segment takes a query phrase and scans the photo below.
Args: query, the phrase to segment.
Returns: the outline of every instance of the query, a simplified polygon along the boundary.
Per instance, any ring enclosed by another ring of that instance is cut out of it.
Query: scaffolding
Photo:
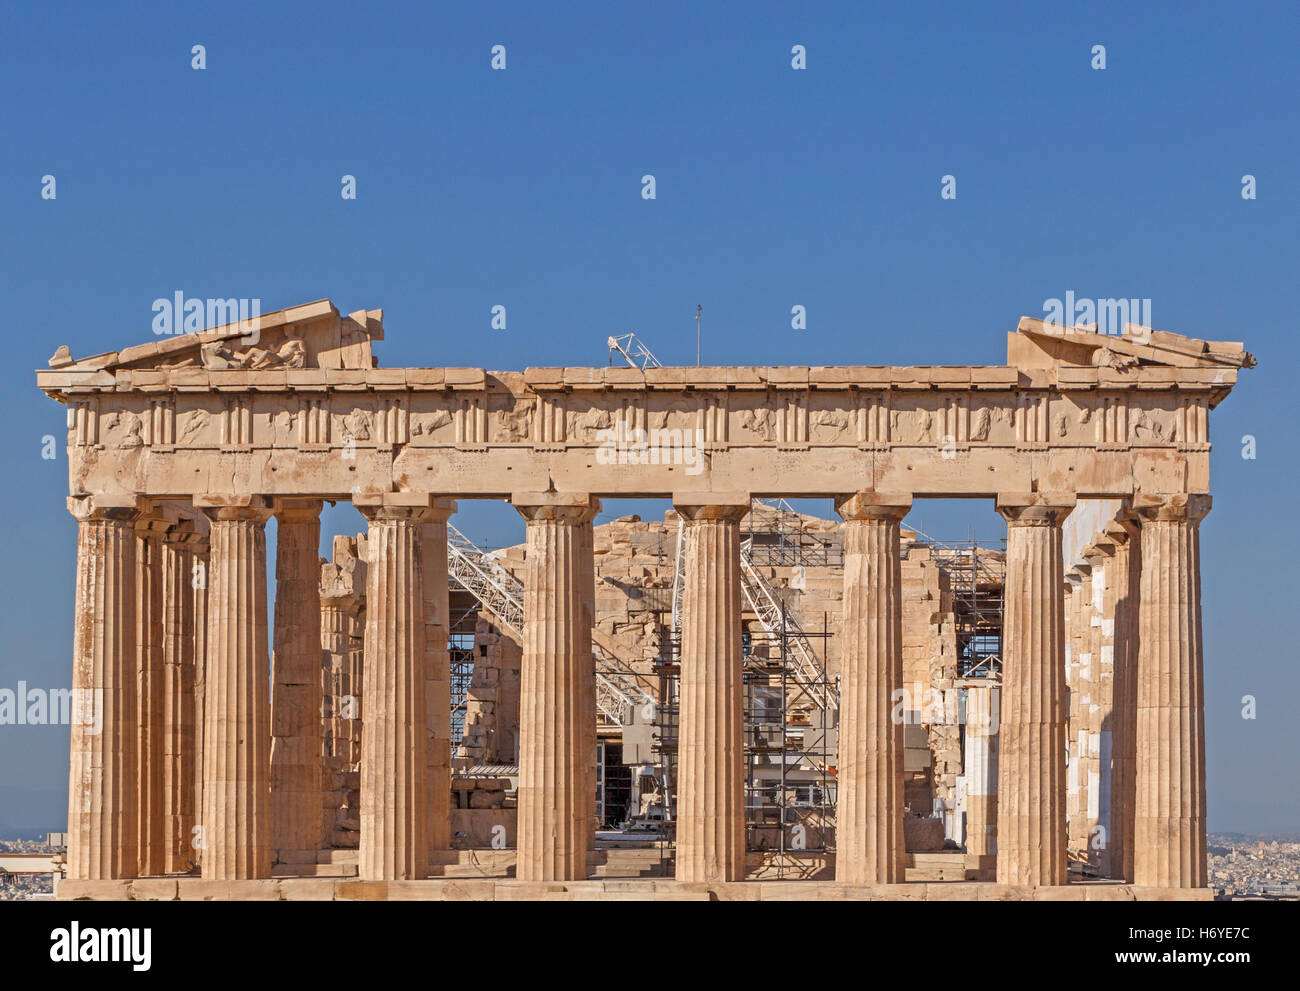
[[[964,678],[995,677],[1000,675],[1001,665],[1005,567],[1005,547],[982,546],[973,538],[964,543],[937,543],[927,540],[933,549],[936,564],[948,575],[951,591],[957,647],[958,676]]]
[[[522,645],[524,629],[524,591],[522,582],[503,567],[493,555],[485,553],[449,523],[448,529],[448,569],[450,582],[470,592],[493,618]],[[609,647],[593,640],[592,649],[596,666],[596,698],[599,714],[608,726],[621,726],[631,722],[634,707],[653,702],[640,683],[639,677],[628,663],[615,655]]]
[[[468,697],[474,670],[474,636],[470,634],[452,634],[449,638],[448,646],[450,674],[450,697],[451,707],[450,728],[451,748],[453,756],[463,740]]]
[[[817,533],[807,526],[807,517],[797,512],[785,499],[770,500],[753,499],[743,535],[750,548],[751,560],[759,566],[798,567],[837,567],[843,565],[842,542],[833,536]]]
[[[842,548],[836,541],[813,532],[789,503],[753,500],[740,548],[741,582],[745,603],[757,622],[742,634],[744,789],[746,850],[777,852],[776,875],[785,876],[788,852],[826,851],[834,818],[838,687],[826,673],[826,649],[830,636],[824,613],[821,632],[808,633],[796,620],[778,589],[762,574],[762,567],[824,567],[842,564]],[[660,684],[652,753],[662,770],[665,813],[674,821],[678,734],[681,626],[685,573],[685,526],[679,522],[673,589],[671,627],[661,632],[656,670]]]
[[[779,853],[774,869],[781,878],[790,868],[785,853],[826,852],[833,828],[835,799],[835,713],[791,704],[809,684],[802,679],[797,691],[794,682],[794,634],[788,622],[789,610],[782,610],[786,620],[773,634],[761,629],[742,633],[743,743],[745,835],[746,850]],[[659,677],[661,703],[657,706],[652,754],[662,773],[665,811],[670,821],[675,821],[680,707],[680,635],[664,629],[655,670]],[[802,641],[819,640],[819,680],[812,685],[824,692],[830,688],[824,665],[825,645],[830,636],[824,616],[821,632],[799,631]]]

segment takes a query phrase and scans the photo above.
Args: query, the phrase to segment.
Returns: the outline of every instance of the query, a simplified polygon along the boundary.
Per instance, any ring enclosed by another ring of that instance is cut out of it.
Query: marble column
[[[966,853],[981,856],[997,854],[998,751],[1000,710],[1000,684],[992,677],[966,681],[966,718],[963,769],[966,786]]]
[[[1078,785],[1079,767],[1077,748],[1073,740],[1071,729],[1077,722],[1081,694],[1079,690],[1079,670],[1083,651],[1080,622],[1082,603],[1089,594],[1088,566],[1083,565],[1066,571],[1063,603],[1066,721],[1067,772],[1066,795],[1067,850],[1079,848],[1080,841],[1076,832],[1080,824],[1080,817],[1077,812],[1079,799]]]
[[[840,723],[838,736],[835,875],[838,882],[862,885],[902,883],[905,879],[905,849],[903,837],[903,724],[891,716],[903,684],[901,605],[900,523],[911,507],[911,497],[861,492],[837,501],[836,509],[844,520],[843,623],[841,637]]]
[[[519,731],[520,773],[518,791],[517,878],[532,881],[580,880],[587,877],[587,856],[594,843],[594,758],[595,732],[595,672],[591,638],[593,617],[586,587],[592,567],[592,522],[600,503],[583,493],[515,493],[511,501],[526,521],[526,575],[524,581],[524,639],[521,666]]]
[[[321,630],[324,667],[322,685],[329,707],[329,717],[326,726],[329,739],[329,753],[349,766],[359,761],[359,745],[354,754],[352,735],[356,729],[358,745],[360,723],[357,700],[360,694],[360,665],[355,663],[357,653],[353,640],[357,635],[357,620],[363,596],[344,594],[321,594]]]
[[[1036,494],[998,495],[997,508],[1007,522],[1006,577],[1004,587],[1003,660],[999,754],[997,882],[1010,885],[1063,885],[1067,879],[1065,802],[1066,798],[1065,695],[1062,535],[1061,524],[1074,505],[1074,496]]]
[[[71,755],[67,849],[67,877],[78,880],[108,880],[135,877],[138,869],[137,793],[136,648],[135,612],[136,574],[135,506],[96,505],[93,498],[68,498],[68,507],[78,522],[77,565],[72,688]]]
[[[387,493],[382,504],[358,505],[368,522],[367,617],[364,643],[365,739],[360,762],[360,823],[359,876],[365,880],[414,880],[428,876],[427,678],[425,648],[425,601],[421,552],[424,526],[428,511],[428,497],[405,493]]]
[[[1068,609],[1064,614],[1066,644],[1066,748],[1068,753],[1066,795],[1067,855],[1086,856],[1089,841],[1088,810],[1088,779],[1094,763],[1089,752],[1090,737],[1087,726],[1095,661],[1090,620],[1093,591],[1092,565],[1080,562],[1068,572],[1067,581],[1073,589],[1066,602]]]
[[[450,664],[448,646],[450,620],[447,536],[447,521],[457,508],[452,499],[435,499],[427,517],[422,534],[422,560],[424,572],[425,630],[426,714],[428,735],[427,754],[427,789],[430,802],[428,812],[428,836],[431,855],[449,849],[451,841],[450,814],[451,777],[450,766],[451,743],[450,712]]]
[[[193,808],[196,820],[187,839],[188,858],[201,866],[202,860],[202,845],[196,832],[203,809],[204,780],[206,667],[208,618],[207,609],[207,586],[209,566],[209,525],[206,516],[199,521],[201,528],[192,539],[190,585],[192,594],[194,673],[193,698],[194,754],[193,758],[194,778]]]
[[[165,814],[165,728],[166,686],[163,638],[163,538],[169,524],[159,504],[147,504],[136,524],[136,581],[137,791],[138,870],[141,876],[160,876],[165,870],[167,842]]]
[[[322,823],[322,695],[320,682],[321,634],[320,560],[319,550],[321,500],[279,499],[277,503],[276,587],[272,667],[270,772],[271,776],[271,846],[280,863],[314,863],[323,844]]]
[[[195,498],[210,520],[204,722],[204,786],[200,833],[202,877],[215,880],[240,880],[271,876],[269,764],[270,728],[265,526],[271,508],[260,496],[204,497]]]
[[[675,878],[687,882],[716,882],[744,880],[745,872],[742,640],[739,524],[749,511],[749,497],[704,496],[697,501],[674,498],[675,509],[686,519],[685,577],[682,621]]]
[[[1133,861],[1135,793],[1137,634],[1141,558],[1138,523],[1127,510],[1118,520],[1108,525],[1107,532],[1115,547],[1112,569],[1114,613],[1114,665],[1111,720],[1111,780],[1110,799],[1111,817],[1109,843],[1111,877],[1133,882]]]
[[[1136,705],[1136,803],[1134,865],[1135,885],[1180,888],[1205,887],[1207,882],[1204,708],[1199,556],[1199,524],[1211,507],[1209,495],[1175,495],[1162,500],[1142,499],[1135,506],[1142,519],[1140,623]]]
[[[1103,529],[1085,554],[1085,558],[1092,568],[1093,597],[1090,616],[1093,656],[1092,685],[1088,708],[1088,727],[1090,735],[1090,755],[1093,760],[1087,785],[1089,835],[1088,850],[1089,862],[1095,866],[1101,876],[1113,876],[1114,867],[1112,838],[1113,820],[1113,732],[1116,638],[1116,544]]]
[[[185,873],[198,861],[191,843],[197,818],[195,803],[197,769],[195,685],[195,648],[196,634],[193,574],[194,552],[200,539],[193,520],[182,520],[168,530],[163,540],[162,589],[163,610],[162,619],[164,676],[163,750],[165,755],[163,804],[165,845],[163,870],[168,873]]]

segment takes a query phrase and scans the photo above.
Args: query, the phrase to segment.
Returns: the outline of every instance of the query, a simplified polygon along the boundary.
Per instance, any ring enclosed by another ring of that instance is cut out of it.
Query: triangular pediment
[[[1022,316],[1016,332],[1008,335],[1008,365],[1019,368],[1036,368],[1069,365],[1088,367],[1106,367],[1120,371],[1141,366],[1158,366],[1192,368],[1254,368],[1255,359],[1240,342],[1206,341],[1130,323],[1126,324],[1122,335],[1097,333],[1096,324],[1071,327]]]
[[[49,362],[50,368],[61,371],[110,371],[121,369],[205,368],[209,370],[311,368],[374,368],[371,342],[383,339],[383,310],[358,311],[343,317],[330,300],[321,300],[223,324],[198,332],[158,336],[156,340],[101,354],[75,360],[66,345],[59,348]]]

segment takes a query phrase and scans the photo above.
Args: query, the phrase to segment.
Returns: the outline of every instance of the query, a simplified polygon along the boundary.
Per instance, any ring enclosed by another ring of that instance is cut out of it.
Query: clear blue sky
[[[1090,4],[1068,13],[1046,4],[359,4],[234,4],[8,5],[0,23],[0,283],[11,344],[0,391],[0,452],[11,476],[0,492],[6,558],[0,572],[0,686],[69,684],[75,526],[65,509],[64,409],[39,394],[32,374],[63,343],[78,357],[151,339],[152,301],[173,295],[261,298],[264,311],[328,296],[343,310],[384,307],[389,339],[378,347],[384,366],[604,364],[606,335],[635,330],[667,364],[694,362],[694,306],[703,305],[706,364],[1001,364],[1007,331],[1051,297],[1150,297],[1155,326],[1210,339],[1244,340],[1261,362],[1212,417],[1215,508],[1202,528],[1210,829],[1300,832],[1300,720],[1296,720],[1296,439],[1294,399],[1300,150],[1297,103],[1300,18],[1296,4]],[[0,727],[0,827],[62,828],[66,806],[67,728]],[[926,530],[939,536],[1000,535],[991,504],[919,504]],[[485,543],[515,543],[523,529],[509,506],[462,504],[462,528]],[[348,507],[326,515],[330,531],[358,530],[362,519]],[[59,437],[58,460],[39,458],[43,435]],[[507,306],[508,330],[491,331],[489,309]],[[489,69],[494,44],[506,45],[507,70]],[[940,199],[941,176],[956,176],[957,200]],[[807,46],[807,70],[791,69],[792,45]],[[807,307],[807,330],[789,328],[793,305]],[[1244,694],[1258,698],[1257,720],[1239,717]],[[1257,437],[1257,460],[1240,458],[1242,435]],[[357,199],[340,198],[342,175],[357,177]],[[657,199],[641,199],[641,176],[656,176]],[[1092,45],[1106,45],[1106,70],[1091,69]],[[206,45],[206,70],[190,68],[194,44]],[[1258,199],[1242,200],[1241,180],[1256,175]],[[44,174],[56,176],[57,199],[41,199]]]

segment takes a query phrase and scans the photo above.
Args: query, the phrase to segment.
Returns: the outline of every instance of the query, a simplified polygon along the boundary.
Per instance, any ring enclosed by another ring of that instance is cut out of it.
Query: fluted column
[[[426,518],[422,535],[422,557],[424,572],[425,628],[427,745],[428,836],[431,853],[449,849],[451,840],[450,817],[450,664],[448,647],[449,629],[449,583],[447,565],[447,522],[457,505],[451,499],[436,499]]]
[[[136,525],[136,575],[137,795],[138,869],[141,876],[161,875],[165,870],[167,843],[165,808],[165,718],[167,685],[164,661],[163,537],[169,525],[158,504],[147,506]]]
[[[367,620],[366,603],[363,595],[348,619],[348,636],[351,647],[347,655],[346,680],[349,712],[345,714],[348,759],[351,766],[359,768],[363,746],[365,718],[364,701],[364,639]]]
[[[896,693],[903,688],[900,539],[900,523],[911,507],[911,497],[862,492],[838,501],[835,507],[844,520],[844,571],[836,814],[836,881],[854,884],[891,884],[905,881],[903,826],[903,722],[892,718]]]
[[[1090,680],[1093,663],[1089,617],[1092,594],[1092,566],[1086,563],[1078,563],[1067,573],[1066,580],[1072,591],[1064,600],[1065,660],[1065,734],[1067,754],[1066,781],[1067,858],[1071,850],[1081,855],[1086,851],[1088,840],[1086,816],[1089,761],[1087,754],[1088,736],[1085,726],[1088,706],[1084,702],[1089,690],[1084,680]]]
[[[1000,685],[993,677],[966,682],[966,732],[963,768],[966,785],[966,853],[983,856],[997,853],[998,752],[1000,709]]]
[[[1116,566],[1117,544],[1104,530],[1097,537],[1084,557],[1092,567],[1093,598],[1090,615],[1092,637],[1093,663],[1088,725],[1092,766],[1086,794],[1089,832],[1088,852],[1089,862],[1095,865],[1102,876],[1113,877],[1115,869],[1113,838],[1113,768],[1116,631]]]
[[[210,520],[204,722],[204,788],[201,821],[202,875],[205,879],[234,880],[269,877],[271,868],[269,762],[270,730],[265,525],[271,510],[260,497],[209,497],[196,498]]]
[[[164,674],[163,750],[165,755],[163,804],[165,845],[163,870],[169,873],[186,872],[197,859],[192,844],[192,832],[197,820],[195,803],[197,770],[196,755],[195,654],[196,634],[193,581],[194,551],[200,539],[193,520],[182,520],[167,531],[163,541],[163,612],[162,619]]]
[[[323,655],[322,688],[329,701],[329,717],[324,726],[330,741],[329,753],[350,764],[359,759],[359,750],[353,757],[352,730],[360,725],[356,710],[360,684],[354,684],[354,666],[359,683],[359,665],[354,664],[356,621],[361,599],[351,594],[323,594],[321,598],[321,632]]]
[[[1199,556],[1199,524],[1211,507],[1209,495],[1179,495],[1156,502],[1144,500],[1135,507],[1142,518],[1141,550],[1142,554],[1136,736],[1137,753],[1134,884],[1178,888],[1203,887],[1207,885],[1204,708]]]
[[[1115,652],[1112,724],[1111,851],[1111,873],[1113,877],[1133,882],[1136,796],[1136,740],[1137,706],[1138,632],[1141,563],[1140,527],[1135,517],[1128,511],[1107,529],[1117,546],[1114,560],[1115,600],[1114,633]]]
[[[136,876],[138,860],[136,740],[136,641],[135,618],[136,567],[135,507],[95,505],[93,498],[68,498],[68,507],[78,522],[78,538],[72,687],[73,698],[67,851],[67,877],[78,880],[109,880]]]
[[[1072,495],[998,495],[998,510],[1007,521],[1006,575],[1004,589],[1003,654],[999,756],[997,880],[1000,884],[1033,885],[1066,884],[1065,697],[1062,536],[1061,525],[1075,503]]]
[[[520,774],[518,792],[517,878],[532,881],[577,880],[587,877],[587,854],[594,844],[594,754],[586,752],[595,745],[594,668],[591,637],[593,618],[586,588],[591,570],[592,522],[600,503],[583,493],[516,493],[511,501],[527,522],[524,610],[525,622],[520,688]]]
[[[686,519],[685,577],[682,619],[676,846],[676,880],[690,882],[719,882],[745,879],[742,646],[739,523],[749,511],[749,498],[733,497],[705,503],[674,498],[675,509]]]
[[[320,572],[320,500],[278,500],[275,511],[277,526],[276,584],[271,705],[271,845],[280,862],[313,862],[322,845],[322,696],[320,678],[321,620]]]
[[[425,641],[425,608],[421,554],[422,530],[428,509],[428,498],[393,492],[382,505],[358,505],[368,522],[367,616],[364,647],[365,739],[361,754],[359,876],[367,880],[408,880],[426,878],[428,873],[427,700]]]
[[[193,697],[192,701],[194,734],[193,777],[194,790],[192,804],[196,819],[187,838],[188,858],[201,865],[203,853],[196,831],[203,809],[204,778],[206,665],[208,624],[207,601],[207,588],[209,565],[209,525],[206,516],[201,520],[202,528],[192,539],[190,584],[192,593],[194,672]]]

